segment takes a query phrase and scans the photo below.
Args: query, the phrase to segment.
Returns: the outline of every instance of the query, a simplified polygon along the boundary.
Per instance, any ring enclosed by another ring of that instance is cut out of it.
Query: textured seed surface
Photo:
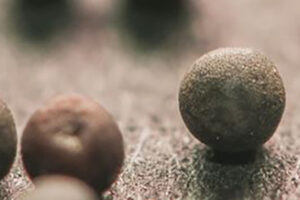
[[[197,60],[186,74],[181,84],[179,95],[180,110],[183,118],[187,126],[194,136],[204,143],[212,147],[221,151],[241,151],[253,149],[261,145],[271,137],[277,127],[283,113],[285,105],[285,92],[282,81],[275,65],[270,59],[261,53],[252,49],[232,48],[223,48],[208,53]]]
[[[90,185],[97,191],[102,192],[109,187],[116,178],[123,162],[124,154],[122,136],[117,126],[111,116],[98,104],[94,101],[79,95],[63,95],[50,100],[46,105],[35,112],[31,117],[25,128],[22,138],[21,149],[22,156],[25,168],[31,177],[36,177],[49,174],[64,174],[76,177],[86,182]]]
[[[35,180],[35,189],[17,200],[53,200],[57,199],[66,200],[97,200],[97,198],[92,189],[91,189],[86,185],[82,182],[76,179],[68,177],[60,176],[44,176]]]
[[[15,125],[15,123],[12,115],[6,104],[1,100],[0,101],[0,179],[2,179],[9,171],[12,165],[16,155],[17,147],[17,135]]]

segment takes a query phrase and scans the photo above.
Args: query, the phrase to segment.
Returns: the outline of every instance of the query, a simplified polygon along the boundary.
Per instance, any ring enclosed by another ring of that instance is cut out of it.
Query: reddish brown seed
[[[77,179],[65,176],[43,176],[38,178],[34,181],[35,189],[24,196],[19,198],[21,200],[97,200],[97,196],[92,189],[91,189],[84,183]]]
[[[22,147],[21,151],[23,158],[24,165],[29,175],[34,178],[35,177],[48,174],[62,174],[72,176],[80,179],[86,182],[98,192],[102,192],[110,186],[116,178],[122,165],[124,157],[123,141],[122,136],[116,123],[107,111],[93,100],[77,95],[64,95],[55,98],[50,101],[43,107],[37,110],[31,117],[25,128],[22,139]]]
[[[0,179],[2,179],[9,171],[14,161],[16,155],[17,143],[17,135],[14,120],[12,115],[6,104],[1,100],[0,101]]]

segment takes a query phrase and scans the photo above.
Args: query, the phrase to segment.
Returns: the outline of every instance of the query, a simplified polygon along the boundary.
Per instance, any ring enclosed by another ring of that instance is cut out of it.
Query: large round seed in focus
[[[285,105],[285,91],[282,80],[276,67],[272,60],[260,52],[252,49],[244,48],[222,48],[208,53],[197,60],[185,75],[181,83],[179,94],[179,105],[183,120],[192,134],[201,141],[207,145],[219,151],[230,152],[248,151],[257,148],[266,142],[273,134],[278,125],[283,113]]]

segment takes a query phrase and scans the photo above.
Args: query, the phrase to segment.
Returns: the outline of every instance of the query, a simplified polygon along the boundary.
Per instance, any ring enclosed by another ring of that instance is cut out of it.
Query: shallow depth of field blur
[[[300,16],[298,0],[232,0],[214,1],[192,0],[45,0],[0,0],[0,96],[10,107],[15,118],[19,139],[30,115],[48,99],[56,95],[66,93],[78,93],[92,97],[105,107],[115,118],[123,134],[126,148],[126,159],[119,179],[105,195],[105,198],[121,200],[130,199],[146,200],[189,199],[299,199],[300,165],[299,157],[300,137]],[[287,93],[287,106],[282,120],[274,136],[258,154],[253,164],[225,165],[213,162],[207,159],[208,150],[189,134],[182,121],[178,110],[177,95],[179,84],[183,74],[192,63],[204,53],[218,47],[251,47],[262,51],[274,60],[282,76]],[[0,184],[0,199],[14,199],[33,187],[22,169],[19,157],[11,172]]]

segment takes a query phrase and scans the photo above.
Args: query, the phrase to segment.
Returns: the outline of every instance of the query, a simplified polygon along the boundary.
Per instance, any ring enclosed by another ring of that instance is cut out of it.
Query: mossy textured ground
[[[191,0],[189,22],[186,27],[169,32],[170,36],[160,42],[166,42],[146,50],[130,43],[134,38],[128,39],[128,33],[119,26],[118,13],[121,8],[115,9],[113,5],[118,1],[102,0],[98,9],[91,0],[81,1],[83,5],[78,6],[77,17],[70,26],[70,30],[59,32],[51,42],[43,44],[21,39],[20,33],[13,32],[8,11],[9,0],[1,0],[0,5],[0,96],[7,102],[15,117],[19,137],[29,117],[43,102],[58,94],[75,92],[90,96],[99,102],[113,114],[123,133],[126,146],[126,160],[119,179],[105,195],[105,199],[128,200],[202,199],[207,200],[230,199],[262,200],[275,199],[299,199],[300,163],[299,159],[300,135],[300,100],[299,36],[300,24],[295,19],[300,18],[298,1],[245,0],[207,1]],[[276,64],[285,84],[287,96],[287,105],[283,118],[273,138],[257,154],[251,162],[240,164],[221,164],[210,158],[212,153],[189,134],[183,123],[178,110],[177,95],[180,81],[185,71],[204,53],[213,49],[228,46],[250,47],[260,50],[270,57]],[[32,186],[21,167],[21,163],[17,161],[10,174],[0,184],[0,198],[7,200],[15,199]]]

